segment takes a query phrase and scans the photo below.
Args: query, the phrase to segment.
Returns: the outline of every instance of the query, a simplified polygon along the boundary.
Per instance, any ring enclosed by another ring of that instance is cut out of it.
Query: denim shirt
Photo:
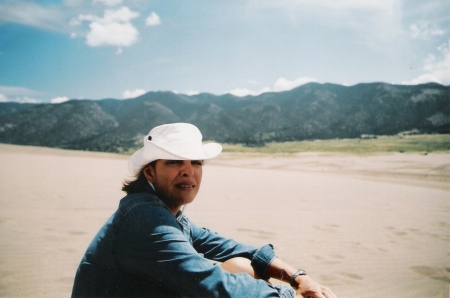
[[[234,257],[243,257],[251,260],[252,265],[258,275],[265,277],[268,266],[275,257],[273,247],[269,244],[258,249],[220,236],[206,229],[197,226],[183,215],[177,219],[160,199],[156,195],[148,193],[130,194],[121,200],[118,210],[111,216],[94,238],[82,259],[77,271],[71,297],[278,297],[295,297],[291,287],[274,287],[263,280],[257,280],[245,273],[237,274],[228,273],[213,261],[223,262]]]

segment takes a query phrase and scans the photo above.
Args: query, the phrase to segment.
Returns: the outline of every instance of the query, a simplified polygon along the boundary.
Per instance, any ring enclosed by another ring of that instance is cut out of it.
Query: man
[[[129,170],[137,179],[125,183],[122,189],[128,194],[120,202],[118,209],[103,226],[88,248],[78,268],[71,297],[277,297],[294,297],[337,298],[331,291],[309,278],[304,270],[298,270],[276,257],[270,244],[257,248],[225,238],[204,228],[198,227],[183,214],[183,207],[194,200],[200,188],[202,177],[202,168],[204,161],[218,156],[223,148],[217,143],[202,144],[202,136],[197,127],[186,123],[175,123],[154,127],[144,139],[144,146],[132,155],[129,161]],[[268,282],[268,278],[276,278],[290,283],[292,287],[284,286],[274,287]]]

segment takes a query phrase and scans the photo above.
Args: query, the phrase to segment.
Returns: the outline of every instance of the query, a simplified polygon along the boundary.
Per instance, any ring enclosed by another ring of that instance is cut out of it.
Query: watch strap
[[[293,275],[291,275],[289,282],[291,286],[291,287],[295,288],[299,288],[298,287],[295,283],[295,280],[298,276],[303,275],[307,275],[306,271],[302,269],[298,269]]]

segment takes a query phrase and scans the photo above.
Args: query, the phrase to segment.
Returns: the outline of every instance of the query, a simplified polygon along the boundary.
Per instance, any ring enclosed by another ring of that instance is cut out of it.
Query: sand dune
[[[450,154],[390,154],[366,156],[337,155],[308,153],[285,157],[260,157],[248,158],[244,155],[226,154],[205,166],[202,188],[196,201],[187,208],[187,214],[199,224],[241,241],[257,245],[273,243],[279,256],[296,266],[306,269],[312,277],[332,288],[339,297],[449,297],[450,250]],[[115,209],[123,194],[120,190],[122,181],[127,178],[127,157],[111,154],[82,152],[20,146],[0,145],[1,176],[0,193],[0,297],[69,297],[76,268],[88,244],[104,221]]]

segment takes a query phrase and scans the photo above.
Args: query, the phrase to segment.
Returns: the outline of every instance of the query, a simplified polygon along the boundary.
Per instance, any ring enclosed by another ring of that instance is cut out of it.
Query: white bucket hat
[[[217,157],[222,152],[222,146],[217,143],[212,143],[202,144],[202,134],[196,126],[186,123],[175,123],[171,124],[167,124],[155,127],[149,133],[143,140],[143,147],[134,153],[129,160],[129,170],[132,175],[136,175],[141,171],[142,167],[155,160],[161,159],[174,160],[205,160]]]

